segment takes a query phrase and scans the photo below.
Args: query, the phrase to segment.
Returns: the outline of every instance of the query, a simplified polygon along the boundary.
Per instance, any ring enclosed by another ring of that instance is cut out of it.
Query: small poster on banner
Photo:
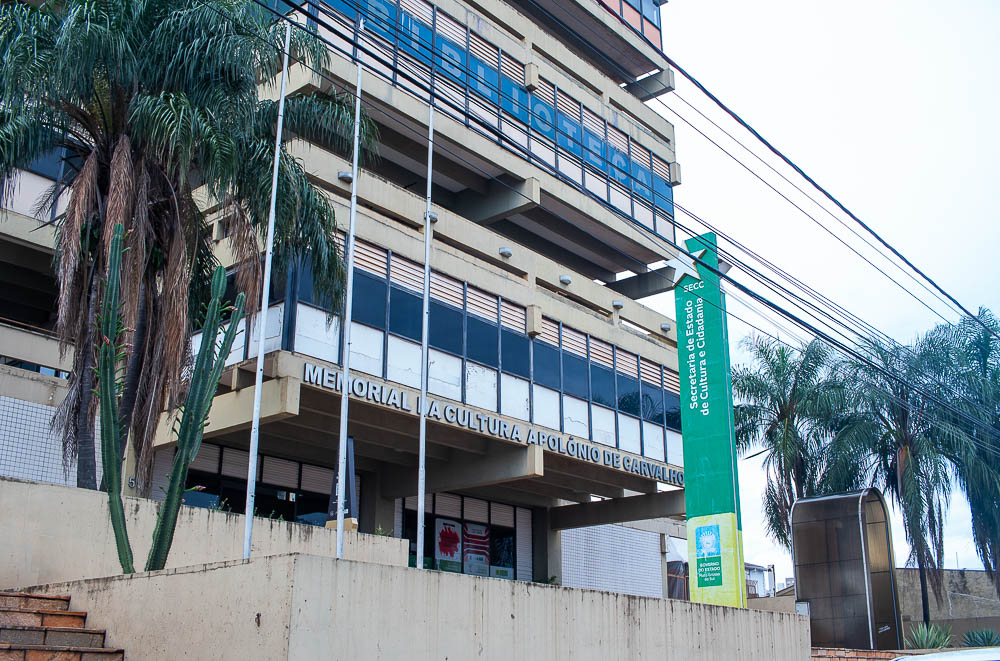
[[[461,572],[462,566],[462,541],[460,524],[453,520],[438,518],[435,524],[435,559],[436,569],[444,571]]]
[[[463,526],[463,545],[464,573],[482,576],[489,576],[489,558],[490,548],[489,529],[487,525],[466,522]]]

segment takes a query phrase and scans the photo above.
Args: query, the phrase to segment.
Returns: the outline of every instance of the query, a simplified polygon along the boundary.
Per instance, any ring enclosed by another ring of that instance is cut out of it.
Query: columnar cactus
[[[145,571],[163,569],[172,543],[177,517],[182,500],[189,466],[196,456],[200,447],[207,418],[225,362],[237,334],[237,326],[242,317],[245,297],[242,293],[238,295],[221,341],[217,344],[226,281],[225,270],[220,265],[213,275],[210,299],[202,327],[202,337],[198,355],[191,374],[189,388],[177,431],[177,446],[165,499],[160,508]]]
[[[100,415],[100,437],[104,484],[109,500],[109,510],[121,567],[124,573],[134,573],[133,556],[128,538],[121,494],[121,477],[122,473],[121,450],[127,431],[119,417],[119,392],[120,388],[119,367],[124,361],[126,348],[119,342],[123,329],[120,314],[120,292],[119,287],[122,252],[123,226],[116,224],[110,245],[105,288],[100,315],[100,334],[96,369],[97,375],[97,391]]]

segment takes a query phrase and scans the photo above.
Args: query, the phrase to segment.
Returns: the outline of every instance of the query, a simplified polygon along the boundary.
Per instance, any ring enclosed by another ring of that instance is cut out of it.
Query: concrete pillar
[[[390,497],[383,497],[381,483],[385,478],[382,471],[375,473],[363,473],[361,477],[361,491],[359,495],[359,531],[365,533],[374,533],[380,528],[385,533],[394,535],[395,499]]]
[[[549,521],[549,508],[534,508],[532,512],[532,543],[533,581],[548,583],[554,576],[556,584],[561,584],[563,578],[562,573],[561,550],[561,532],[551,529]]]

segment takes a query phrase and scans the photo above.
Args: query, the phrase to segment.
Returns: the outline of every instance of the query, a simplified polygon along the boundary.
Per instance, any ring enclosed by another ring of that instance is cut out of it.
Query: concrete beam
[[[0,396],[26,401],[53,407],[60,405],[65,396],[68,389],[66,380],[0,364]]]
[[[533,209],[539,205],[541,192],[539,179],[530,178],[525,181],[504,185],[496,181],[492,181],[487,195],[481,195],[470,190],[464,191],[457,196],[453,211],[474,222],[481,224],[488,224]]]
[[[518,480],[542,477],[544,473],[544,452],[539,445],[518,447],[494,447],[485,456],[455,461],[445,465],[429,467],[426,480],[426,492],[431,493],[446,491],[453,491],[500,484]],[[417,471],[402,469],[390,469],[388,477],[382,484],[382,496],[387,498],[411,496],[417,493]]]
[[[675,90],[675,79],[673,69],[667,68],[645,78],[625,85],[624,89],[629,93],[637,97],[641,102],[646,102],[665,94]]]
[[[559,530],[650,519],[672,516],[681,516],[685,515],[684,490],[676,490],[649,494],[604,500],[588,503],[555,507],[550,510],[550,527],[554,530]]]
[[[676,269],[672,266],[665,266],[654,270],[632,276],[619,280],[606,283],[607,287],[612,290],[618,292],[631,299],[638,300],[671,290],[675,285]]]
[[[236,431],[246,430],[251,427],[254,395],[254,388],[250,387],[215,396],[204,433],[206,439]],[[298,415],[301,380],[288,377],[267,380],[262,384],[261,411],[260,420],[262,424]],[[172,429],[179,412],[174,415],[165,412],[161,414],[154,440],[154,447],[174,443],[176,439]]]

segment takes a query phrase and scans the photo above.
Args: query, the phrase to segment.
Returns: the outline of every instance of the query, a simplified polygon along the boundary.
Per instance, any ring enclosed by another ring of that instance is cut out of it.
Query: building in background
[[[673,287],[673,270],[661,266],[674,257],[673,188],[679,181],[672,126],[642,102],[670,88],[671,75],[660,49],[659,12],[654,0],[513,1],[336,0],[291,14],[335,49],[328,71],[291,66],[288,92],[353,90],[358,61],[364,64],[363,103],[379,131],[379,159],[359,173],[350,417],[360,531],[407,537],[416,556],[417,395],[419,391],[424,199],[429,106],[436,108],[432,193],[435,222],[432,252],[425,557],[432,568],[657,596],[681,594],[676,540],[683,539],[683,467],[675,322],[636,301]],[[342,334],[339,318],[313,295],[309,269],[294,267],[274,279],[267,328],[247,322],[227,361],[200,452],[190,470],[188,504],[241,512],[244,506],[256,343],[263,340],[267,352],[256,494],[257,514],[321,525],[326,521],[336,464]],[[53,219],[33,216],[34,202],[59,171],[56,157],[22,174],[17,198],[0,226],[0,475],[73,484],[75,471],[48,425],[65,389],[66,361],[52,336],[56,290],[52,269]],[[328,194],[345,228],[350,187],[340,176],[351,164],[326,146],[288,135],[287,147]],[[133,492],[160,498],[174,449],[167,419],[158,433],[151,485],[129,480]],[[210,207],[217,255],[225,266],[233,264],[225,216]]]

